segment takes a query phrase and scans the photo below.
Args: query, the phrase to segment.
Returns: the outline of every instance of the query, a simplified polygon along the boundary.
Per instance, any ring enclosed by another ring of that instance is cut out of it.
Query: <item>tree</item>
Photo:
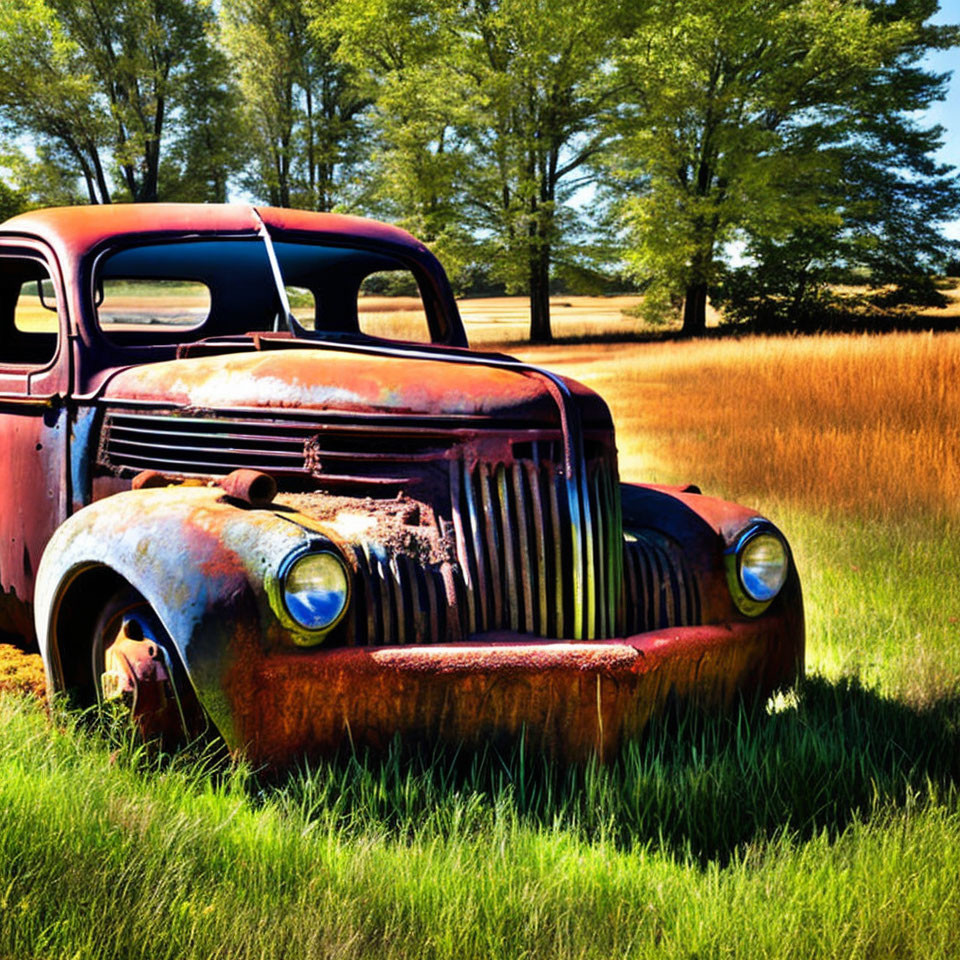
[[[890,62],[861,85],[841,109],[836,110],[828,128],[825,122],[804,129],[809,149],[818,151],[823,174],[811,182],[784,185],[799,204],[819,207],[819,224],[807,224],[789,234],[774,231],[745,233],[746,252],[752,265],[726,272],[718,295],[733,318],[765,318],[767,325],[783,328],[821,325],[832,316],[851,312],[852,298],[833,295],[831,285],[864,284],[874,292],[860,301],[868,309],[910,305],[943,306],[947,302],[931,278],[958,246],[945,238],[940,227],[960,214],[960,184],[950,168],[933,160],[943,130],[939,127],[923,128],[913,116],[946,94],[946,76],[927,73],[917,65],[927,48],[953,45],[957,38],[955,29],[925,26],[923,22],[937,10],[934,2],[912,0],[875,8],[875,17],[908,19],[916,25],[913,36]],[[813,198],[801,199],[813,189]]]
[[[464,46],[463,69],[472,87],[471,155],[481,162],[474,170],[471,198],[480,228],[492,237],[486,246],[508,287],[526,286],[530,300],[532,341],[551,340],[549,297],[551,269],[558,251],[579,220],[569,202],[575,191],[592,180],[588,162],[600,152],[610,135],[602,120],[613,111],[621,91],[608,66],[615,44],[627,21],[627,7],[610,0],[477,0],[462,7],[459,27]]]
[[[71,164],[71,158],[54,144],[40,144],[29,153],[14,144],[7,144],[0,154],[0,169],[4,169],[6,184],[17,199],[16,210],[7,215],[38,207],[75,205],[84,202],[84,195],[79,181]]]
[[[683,298],[683,333],[695,335],[704,329],[708,287],[719,278],[724,246],[734,240],[785,242],[791,235],[838,236],[851,229],[857,203],[842,177],[860,163],[859,185],[869,182],[868,167],[892,186],[891,173],[903,159],[924,157],[932,141],[911,134],[903,114],[911,97],[919,105],[915,84],[922,72],[906,65],[932,44],[947,42],[946,34],[922,25],[934,0],[868,4],[846,0],[769,0],[762,4],[720,5],[708,0],[656,0],[649,17],[627,41],[619,58],[619,72],[632,89],[628,107],[618,119],[620,171],[633,190],[619,208],[629,236],[629,259],[635,274],[649,279],[648,307],[652,312]],[[824,186],[840,183],[844,203],[823,202]],[[864,239],[877,215],[860,204]],[[883,107],[883,98],[892,96],[892,105]]]
[[[251,150],[240,122],[241,96],[219,34],[219,22],[210,25],[209,43],[196,51],[192,70],[182,78],[182,105],[177,122],[165,148],[159,174],[159,196],[161,200],[224,203],[228,198],[228,180],[245,166]]]
[[[42,0],[12,0],[0,6],[0,120],[10,135],[17,137],[32,132],[46,148],[48,156],[62,163],[83,179],[90,203],[109,202],[111,193],[102,156],[109,143],[109,118],[102,104],[98,103],[95,83],[78,44],[70,38],[55,11]]]
[[[26,199],[20,191],[0,179],[0,223],[24,211],[27,207],[27,203]]]
[[[363,132],[371,147],[362,164],[359,188],[353,202],[362,211],[399,224],[426,242],[444,261],[455,289],[463,283],[470,272],[474,243],[463,198],[467,169],[463,79],[454,65],[458,42],[453,26],[454,5],[446,0],[343,0],[315,17],[312,28],[321,39],[337,38],[337,58],[352,71],[369,106],[363,118]]]
[[[158,200],[162,147],[170,140],[169,129],[187,123],[199,90],[217,89],[225,83],[225,60],[212,49],[210,33],[214,24],[213,7],[202,0],[7,0],[0,9],[0,110],[8,130],[32,134],[68,160],[84,181],[90,202],[109,203],[114,192],[108,172],[112,165],[126,194],[135,201]]]
[[[281,0],[268,4],[258,0],[224,0],[221,10],[226,45],[233,60],[243,98],[246,127],[254,147],[254,164],[247,181],[251,190],[275,205],[330,210],[338,202],[346,179],[361,150],[358,119],[366,103],[353,82],[350,68],[335,59],[338,37],[328,31],[322,35],[310,29],[311,17],[322,16],[323,8],[303,0]]]
[[[385,192],[425,225],[428,241],[454,236],[461,245],[464,231],[478,239],[477,254],[493,265],[492,275],[511,289],[525,289],[530,299],[532,340],[550,340],[549,282],[556,255],[577,218],[569,202],[574,192],[593,177],[587,162],[599,152],[609,136],[600,120],[616,105],[617,86],[608,66],[618,36],[627,22],[628,5],[608,0],[365,0],[360,8],[354,0],[340,0],[336,23],[344,38],[344,53],[359,70],[365,64],[376,93],[374,124],[380,140],[378,180]]]

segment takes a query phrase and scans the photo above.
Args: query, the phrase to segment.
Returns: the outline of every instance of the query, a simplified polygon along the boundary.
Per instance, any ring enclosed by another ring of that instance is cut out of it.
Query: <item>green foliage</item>
[[[607,65],[616,39],[625,27],[627,7],[608,0],[500,0],[482,3],[455,3],[448,0],[367,0],[362,4],[344,1],[334,5],[333,26],[342,38],[341,56],[368,79],[374,104],[371,120],[378,147],[373,157],[368,204],[412,229],[454,265],[455,280],[472,277],[471,260],[490,264],[489,279],[512,292],[529,292],[534,339],[550,337],[548,296],[551,266],[558,257],[578,265],[577,214],[569,202],[574,190],[592,179],[586,165],[607,140],[599,120],[615,106],[613,80]]]
[[[23,211],[26,207],[26,200],[22,193],[11,186],[7,183],[0,181],[0,222],[1,222]]]
[[[943,95],[943,78],[930,77],[916,65],[925,50],[953,46],[957,31],[925,25],[937,4],[923,0],[874,5],[830,0],[775,0],[759,5],[718,5],[706,0],[669,0],[652,4],[647,21],[625,42],[617,66],[632,92],[630,108],[617,120],[621,134],[611,171],[629,194],[617,206],[630,237],[628,260],[635,274],[650,281],[650,307],[655,313],[683,296],[687,333],[703,329],[706,288],[718,281],[726,244],[747,240],[747,253],[770,266],[793,254],[792,270],[805,259],[824,264],[818,291],[827,272],[837,266],[867,266],[878,285],[916,275],[945,250],[936,224],[956,213],[959,196],[956,181],[929,159],[940,132],[920,130],[908,115]],[[770,290],[765,308],[776,313],[783,294]]]
[[[79,45],[68,33],[54,9],[43,0],[11,0],[0,5],[0,119],[4,130],[14,137],[33,132],[47,150],[49,161],[69,168],[74,175],[83,175],[91,202],[106,199],[110,195],[100,155],[109,141],[109,116],[98,99],[95,79]]]
[[[360,174],[356,206],[377,216],[398,223],[426,242],[444,262],[455,288],[462,288],[469,276],[473,257],[473,239],[465,216],[464,193],[469,178],[465,141],[461,133],[467,123],[464,86],[457,68],[459,49],[453,26],[454,5],[440,0],[354,0],[334,4],[314,21],[313,28],[321,37],[339,37],[338,58],[351,70],[372,106],[365,120],[365,134],[370,140],[370,152]]]
[[[171,125],[179,131],[175,141],[190,140],[190,149],[180,149],[180,179],[225,183],[230,161],[221,151],[204,151],[199,144],[205,132],[215,135],[229,125],[226,62],[214,45],[215,8],[200,0],[124,0],[108,3],[98,0],[7,0],[0,8],[0,116],[11,135],[33,134],[49,159],[83,180],[90,202],[109,202],[115,192],[134,200],[158,200],[161,156]],[[212,193],[224,196],[225,186],[212,186]],[[121,185],[118,192],[112,187],[112,173]]]
[[[241,170],[249,154],[249,147],[243,126],[239,121],[241,93],[231,71],[231,66],[222,45],[220,20],[208,22],[206,29],[208,42],[197,47],[192,56],[192,68],[182,76],[181,109],[165,143],[158,176],[159,200],[168,201],[225,203],[228,199],[230,178]]]
[[[643,312],[652,321],[683,313],[686,332],[702,330],[708,289],[734,320],[802,330],[824,315],[849,317],[941,302],[928,277],[956,255],[940,226],[960,213],[960,186],[952,170],[932,160],[943,131],[918,125],[915,116],[945,95],[947,80],[921,66],[926,52],[956,47],[959,28],[931,25],[937,0],[775,0],[735,5],[699,0],[322,0],[118,0],[5,0],[0,6],[0,122],[17,158],[9,180],[33,204],[119,199],[226,200],[231,185],[275,205],[361,211],[402,225],[427,242],[447,266],[456,291],[493,288],[530,295],[532,338],[549,339],[549,292],[560,284],[600,290],[625,270],[644,291]],[[854,281],[872,286],[869,301],[855,305],[830,293],[832,283]],[[744,254],[741,267],[729,268],[731,248]]]
[[[245,187],[274,205],[329,210],[339,203],[349,202],[353,169],[364,151],[359,115],[367,105],[350,69],[335,58],[339,40],[334,30],[321,33],[311,28],[313,18],[327,22],[327,5],[320,0],[286,0],[268,5],[258,0],[225,0],[221,7],[224,38],[238,81],[242,99],[243,131],[251,146],[252,162],[245,171]]]
[[[893,58],[852,93],[844,108],[797,134],[800,142],[819,155],[824,174],[811,182],[786,185],[785,197],[816,212],[819,221],[809,221],[792,230],[745,230],[746,253],[755,264],[732,271],[724,280],[720,297],[730,318],[774,329],[814,329],[832,325],[895,321],[906,307],[946,305],[946,300],[934,285],[931,274],[957,246],[944,238],[940,226],[960,213],[960,182],[950,169],[933,161],[943,130],[921,128],[911,115],[946,95],[946,78],[920,70],[916,64],[924,49],[949,46],[957,41],[956,29],[922,27],[922,20],[933,12],[935,4],[917,1],[880,9],[885,18],[907,17],[914,27]],[[872,290],[857,300],[831,292],[831,284],[867,284]]]
[[[30,155],[14,144],[5,144],[0,149],[0,167],[5,171],[8,186],[17,200],[16,208],[9,215],[38,207],[65,206],[85,202],[78,180],[69,158],[65,158],[55,144],[39,144]]]

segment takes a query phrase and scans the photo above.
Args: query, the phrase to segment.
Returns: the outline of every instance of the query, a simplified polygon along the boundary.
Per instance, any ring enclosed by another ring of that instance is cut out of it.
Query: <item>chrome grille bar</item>
[[[546,637],[572,638],[574,626],[569,559],[563,555],[572,545],[553,535],[563,517],[561,497],[546,494],[564,482],[553,464],[524,461],[512,466],[450,462],[450,485],[454,516],[456,563],[422,564],[408,556],[375,544],[354,547],[360,584],[351,642],[374,644],[445,642],[482,632],[508,629]],[[603,515],[610,509],[611,469],[603,464],[593,466],[591,478],[595,522],[601,527],[594,541],[598,574],[604,580],[599,595],[597,637],[627,636],[667,627],[699,623],[700,603],[695,581],[677,544],[651,529],[629,532],[626,542],[618,535],[616,549],[610,537],[613,526]],[[480,504],[486,498],[490,510],[469,510],[468,503]],[[551,515],[550,500],[557,505],[557,523]],[[491,559],[502,555],[502,562],[494,566]],[[506,558],[514,555],[512,569]],[[483,580],[476,572],[486,570]],[[485,627],[477,624],[485,616]]]
[[[537,568],[536,575],[538,610],[539,615],[538,628],[541,635],[550,636],[548,620],[548,579],[546,541],[545,534],[543,504],[539,474],[536,463],[527,460],[523,465],[531,493],[534,536],[537,551],[536,556]]]
[[[622,538],[610,519],[610,467],[600,460],[591,465],[585,498],[579,499],[589,530],[581,542],[569,536],[570,518],[578,506],[569,502],[564,470],[552,462],[521,459],[509,464],[480,463],[472,467],[453,461],[450,466],[450,485],[456,550],[463,579],[473,593],[472,607],[478,615],[468,613],[472,630],[507,629],[549,637],[587,639],[616,636],[622,562],[618,555]],[[582,568],[587,574],[578,580],[575,573]],[[473,573],[486,570],[486,579]],[[577,560],[578,541],[583,553]]]
[[[695,580],[679,547],[667,538],[653,531],[645,530],[632,533],[633,539],[625,542],[623,551],[626,622],[624,630],[629,635],[674,626],[694,625],[700,622],[700,600]]]
[[[510,496],[504,464],[499,464],[496,470],[498,500],[500,508],[504,564],[503,569],[508,622],[511,630],[517,631],[520,626],[520,605],[518,591],[515,548],[515,531],[514,520],[510,502]]]
[[[524,471],[521,463],[515,462],[512,467],[513,495],[516,505],[519,542],[519,559],[521,571],[521,583],[523,599],[523,622],[525,633],[535,633],[533,585],[534,580],[533,559],[529,539],[528,499],[524,487]]]

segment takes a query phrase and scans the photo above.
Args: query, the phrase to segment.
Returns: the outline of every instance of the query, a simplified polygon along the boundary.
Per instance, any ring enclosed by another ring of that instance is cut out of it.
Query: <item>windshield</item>
[[[100,329],[110,341],[120,346],[190,342],[205,338],[241,336],[252,333],[289,330],[298,337],[365,336],[429,344],[438,326],[422,299],[420,281],[410,267],[387,253],[348,246],[280,241],[272,242],[286,297],[281,297],[264,238],[256,237],[203,239],[195,238],[123,248],[101,259],[94,279],[95,312]]]

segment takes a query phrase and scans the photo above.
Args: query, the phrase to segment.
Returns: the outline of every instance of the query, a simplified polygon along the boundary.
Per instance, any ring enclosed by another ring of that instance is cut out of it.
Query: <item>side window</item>
[[[432,340],[426,313],[414,275],[406,270],[384,270],[373,273],[366,277],[360,287],[357,304],[358,320],[361,332],[379,338],[427,343]]]
[[[51,362],[56,353],[58,337],[58,315],[54,287],[48,270],[40,260],[28,257],[0,256],[0,364],[30,365],[41,366]]]

